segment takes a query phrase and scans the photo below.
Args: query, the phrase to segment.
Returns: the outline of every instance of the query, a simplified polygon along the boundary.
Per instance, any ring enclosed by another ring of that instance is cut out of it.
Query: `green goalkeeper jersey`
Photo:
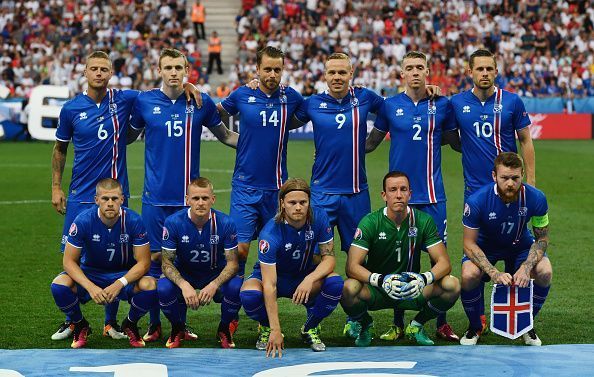
[[[395,224],[387,215],[387,208],[385,207],[365,216],[360,222],[355,234],[352,244],[369,252],[364,265],[369,271],[382,274],[399,273],[406,271],[420,272],[420,256],[421,252],[441,242],[435,223],[431,216],[417,209],[407,207],[408,215],[398,229]]]

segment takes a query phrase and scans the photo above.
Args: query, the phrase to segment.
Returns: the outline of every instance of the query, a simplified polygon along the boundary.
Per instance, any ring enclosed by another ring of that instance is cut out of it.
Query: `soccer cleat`
[[[66,321],[62,323],[61,323],[58,328],[56,332],[51,336],[51,340],[64,340],[72,336],[73,335],[74,325],[70,321]]]
[[[455,342],[459,342],[460,339],[458,335],[456,334],[448,323],[444,323],[444,324],[436,329],[436,336],[443,339],[447,341]]]
[[[489,329],[488,325],[487,327],[487,322],[486,317],[484,314],[480,316],[482,327],[481,332],[480,330],[479,335],[483,335],[487,333]]]
[[[135,348],[140,348],[145,346],[145,342],[139,333],[139,329],[136,323],[132,322],[127,317],[122,323],[121,329],[127,336],[129,340],[130,345]]]
[[[104,325],[103,336],[106,337],[110,337],[117,340],[123,339],[127,339],[127,337],[121,330],[121,329],[118,324],[114,321],[111,321]]]
[[[171,334],[169,338],[167,339],[166,343],[166,347],[171,349],[174,348],[178,348],[180,347],[183,340],[185,340],[185,332],[188,330],[184,330],[184,328],[178,325],[179,326],[172,325]]]
[[[266,350],[266,349],[271,331],[270,327],[261,325],[259,327],[259,335],[256,344],[256,349],[259,350]]]
[[[350,338],[355,339],[358,337],[361,331],[361,323],[358,321],[347,320],[343,330],[343,335]]]
[[[195,341],[198,339],[198,335],[194,333],[194,332],[193,328],[187,325],[185,325],[183,340],[190,341]]]
[[[235,335],[234,334],[237,330],[239,321],[237,320],[239,319],[235,319],[231,321],[229,325],[229,331],[231,335]]]
[[[220,322],[217,332],[217,336],[221,345],[221,348],[227,349],[231,348],[235,348],[235,344],[233,340],[232,336],[230,332],[229,325],[224,325]]]
[[[85,347],[87,343],[87,338],[91,333],[91,329],[89,324],[87,320],[83,318],[78,322],[74,324],[73,335],[73,339],[71,347],[76,349]]]
[[[531,329],[531,330],[524,334],[523,335],[523,339],[526,345],[531,346],[540,346],[542,345],[542,341],[540,339],[537,335],[534,329]]]
[[[404,329],[395,325],[391,325],[390,327],[384,334],[380,335],[380,339],[384,340],[393,341],[400,339],[404,337]]]
[[[301,328],[301,335],[304,342],[309,345],[311,349],[315,352],[321,352],[326,350],[325,344],[321,341],[320,336],[320,326],[318,325],[317,327],[307,330],[309,331],[304,331],[304,327]]]
[[[160,339],[162,332],[161,325],[160,323],[158,324],[149,324],[149,326],[146,333],[142,338],[145,342],[154,342]]]
[[[355,340],[355,345],[359,347],[366,347],[370,345],[372,340],[374,336],[374,325],[372,321],[365,326],[361,324],[360,323],[361,329],[358,335]]]
[[[468,329],[460,340],[460,344],[463,345],[476,345],[480,337],[480,331],[477,331],[470,328],[468,328]]]
[[[415,340],[418,345],[427,346],[431,346],[435,343],[427,335],[423,326],[421,325],[414,325],[411,323],[406,327],[405,332],[406,336],[411,340]]]

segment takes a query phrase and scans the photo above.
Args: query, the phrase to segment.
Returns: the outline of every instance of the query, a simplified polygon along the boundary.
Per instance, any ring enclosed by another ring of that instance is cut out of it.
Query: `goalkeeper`
[[[341,305],[349,317],[344,329],[345,335],[354,338],[356,346],[369,346],[373,337],[373,320],[367,311],[398,308],[405,310],[415,310],[419,312],[404,331],[406,335],[421,345],[433,345],[434,343],[427,335],[423,327],[424,323],[436,317],[453,306],[459,296],[460,286],[458,279],[450,275],[451,265],[446,249],[440,238],[435,224],[430,215],[408,206],[411,193],[408,176],[404,172],[393,171],[384,176],[382,198],[387,203],[386,207],[366,215],[360,222],[348,254],[346,270],[348,278],[344,284]],[[430,271],[420,273],[420,255],[422,250],[426,250],[434,264]]]

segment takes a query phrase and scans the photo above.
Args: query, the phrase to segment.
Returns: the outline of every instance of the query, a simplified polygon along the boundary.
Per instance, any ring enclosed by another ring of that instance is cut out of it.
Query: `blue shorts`
[[[223,297],[238,296],[243,281],[238,276],[234,276],[229,280],[221,285],[212,299],[217,303],[221,303]],[[183,304],[184,301],[182,292],[179,287],[166,277],[161,277],[157,283],[161,290],[173,291],[174,293]],[[185,279],[190,283],[194,289],[202,289],[218,276],[218,273],[211,279],[202,279],[198,280]]]
[[[150,246],[151,253],[157,252],[161,252],[161,248],[163,233],[163,228],[165,220],[167,217],[182,209],[188,207],[180,206],[158,206],[142,203],[142,220],[147,230]]]
[[[311,196],[311,203],[313,207],[324,209],[327,214],[332,227],[337,226],[341,242],[341,251],[348,252],[360,220],[366,215],[371,212],[371,204],[368,189],[355,194],[328,194],[312,191]]]
[[[489,262],[494,265],[499,261],[503,261],[505,268],[505,272],[513,275],[525,260],[526,260],[530,250],[530,248],[507,255],[500,254],[494,255],[485,254]],[[462,264],[468,261],[472,262],[467,256],[463,254],[462,260]],[[486,282],[490,280],[489,276],[485,273],[482,280]],[[546,252],[543,257],[548,257]]]
[[[242,186],[234,186],[231,192],[229,216],[233,219],[237,229],[237,237],[239,243],[248,243],[255,239],[262,228],[267,222],[275,216],[278,206],[278,190],[264,190]]]
[[[81,265],[81,268],[88,279],[100,288],[106,288],[118,279],[124,276],[129,271],[106,272],[102,272],[95,269],[87,268]],[[121,290],[116,299],[128,301],[134,296],[134,288],[136,284],[129,284]],[[87,290],[77,283],[76,282],[77,291],[77,295],[81,303],[86,303],[92,299]],[[66,274],[66,272],[62,272],[61,274]]]
[[[95,204],[94,202],[90,203],[86,203],[67,201],[66,206],[66,212],[64,220],[62,235],[61,240],[60,252],[64,252],[65,247],[67,240],[70,227],[78,215],[87,209],[92,208]],[[123,206],[127,207],[128,200],[129,199],[125,198]]]
[[[307,274],[304,275],[292,276],[277,275],[277,282],[276,286],[277,290],[277,297],[292,298],[294,293],[296,289],[303,280]],[[248,280],[253,278],[262,281],[262,275],[260,269],[254,269],[252,273],[246,280]]]
[[[432,217],[437,227],[440,236],[444,244],[447,246],[447,220],[446,201],[433,204],[411,204],[411,206],[428,214]]]

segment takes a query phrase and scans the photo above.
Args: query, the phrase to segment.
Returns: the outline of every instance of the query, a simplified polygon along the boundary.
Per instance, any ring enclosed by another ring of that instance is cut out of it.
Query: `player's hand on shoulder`
[[[255,90],[259,87],[259,83],[260,83],[259,79],[255,78],[253,79],[244,85],[246,86],[253,90]]]
[[[202,98],[201,92],[199,91],[197,87],[190,83],[186,83],[184,86],[184,90],[186,97],[186,98],[189,102],[193,98],[195,99],[196,105],[198,109],[202,108],[203,103]]]
[[[266,357],[270,357],[275,358],[276,354],[278,354],[279,358],[282,358],[282,351],[284,348],[284,336],[280,329],[271,329],[269,340],[267,344],[266,353]]]
[[[436,85],[435,85],[430,84],[426,85],[426,91],[428,96],[433,99],[439,96],[441,96],[441,91],[440,87]]]
[[[52,204],[54,208],[55,208],[57,212],[63,215],[66,213],[66,203],[64,191],[61,188],[57,187],[53,187],[52,190]]]

